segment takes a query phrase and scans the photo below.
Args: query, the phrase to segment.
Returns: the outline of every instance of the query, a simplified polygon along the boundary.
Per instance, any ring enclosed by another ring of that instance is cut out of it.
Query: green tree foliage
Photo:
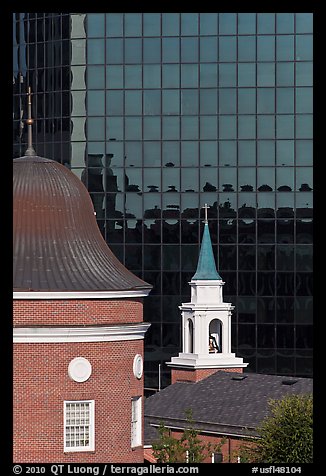
[[[278,400],[272,400],[269,402],[271,415],[265,419],[257,430],[261,436],[253,447],[244,445],[239,453],[241,456],[241,462],[274,463],[313,463],[313,399],[312,395],[291,395]]]
[[[200,463],[213,452],[219,452],[223,444],[225,443],[225,439],[222,439],[221,443],[217,445],[213,445],[209,443],[203,444],[198,435],[201,431],[194,428],[194,421],[192,415],[192,410],[190,409],[185,411],[187,426],[179,440],[171,435],[171,430],[165,426],[163,422],[160,423],[158,430],[159,436],[159,440],[152,444],[154,458],[155,457],[158,463],[164,463],[168,462],[173,463],[187,462],[192,463]]]

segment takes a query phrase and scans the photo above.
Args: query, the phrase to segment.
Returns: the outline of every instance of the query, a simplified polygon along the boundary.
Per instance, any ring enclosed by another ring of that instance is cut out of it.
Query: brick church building
[[[37,156],[32,146],[31,135],[32,120],[28,120],[29,144],[24,156],[13,161],[14,244],[13,298],[13,381],[14,401],[13,458],[15,462],[69,462],[73,463],[122,462],[143,463],[143,341],[149,324],[143,322],[143,298],[149,294],[151,286],[130,272],[118,261],[105,242],[97,225],[93,205],[87,190],[78,177],[58,162]]]

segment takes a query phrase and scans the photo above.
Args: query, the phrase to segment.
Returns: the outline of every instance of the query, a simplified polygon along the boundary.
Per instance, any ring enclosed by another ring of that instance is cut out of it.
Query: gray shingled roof
[[[249,373],[239,374],[231,372],[218,371],[214,374],[196,383],[179,382],[169,386],[145,400],[145,443],[150,444],[154,437],[153,431],[149,429],[149,425],[157,425],[163,420],[166,426],[177,428],[184,428],[186,424],[185,410],[191,407],[196,428],[206,432],[222,433],[243,436],[257,436],[256,428],[268,414],[269,410],[268,401],[272,399],[279,399],[286,395],[299,394],[308,394],[313,392],[313,380],[309,378],[290,377]],[[235,380],[242,376],[246,377],[242,380]],[[283,382],[294,382],[294,384],[287,384]]]

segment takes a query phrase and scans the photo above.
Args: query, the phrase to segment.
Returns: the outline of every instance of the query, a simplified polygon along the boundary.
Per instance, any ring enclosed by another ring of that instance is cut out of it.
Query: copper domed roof
[[[13,196],[14,210],[13,233],[14,238],[13,255],[13,283],[14,291],[113,291],[150,290],[151,286],[130,272],[114,255],[104,240],[97,224],[91,199],[86,188],[77,176],[64,166],[55,161],[35,156],[22,157],[13,160]]]

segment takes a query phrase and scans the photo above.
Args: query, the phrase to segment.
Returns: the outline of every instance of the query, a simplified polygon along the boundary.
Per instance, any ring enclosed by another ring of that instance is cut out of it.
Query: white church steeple
[[[231,315],[234,308],[231,303],[224,302],[222,289],[225,284],[217,271],[210,236],[207,218],[207,205],[205,205],[205,217],[203,234],[197,269],[189,284],[191,288],[191,301],[180,306],[182,317],[182,352],[176,357],[172,357],[171,361],[166,364],[172,368],[172,383],[181,380],[197,381],[219,370],[242,372],[248,364],[231,352]]]

